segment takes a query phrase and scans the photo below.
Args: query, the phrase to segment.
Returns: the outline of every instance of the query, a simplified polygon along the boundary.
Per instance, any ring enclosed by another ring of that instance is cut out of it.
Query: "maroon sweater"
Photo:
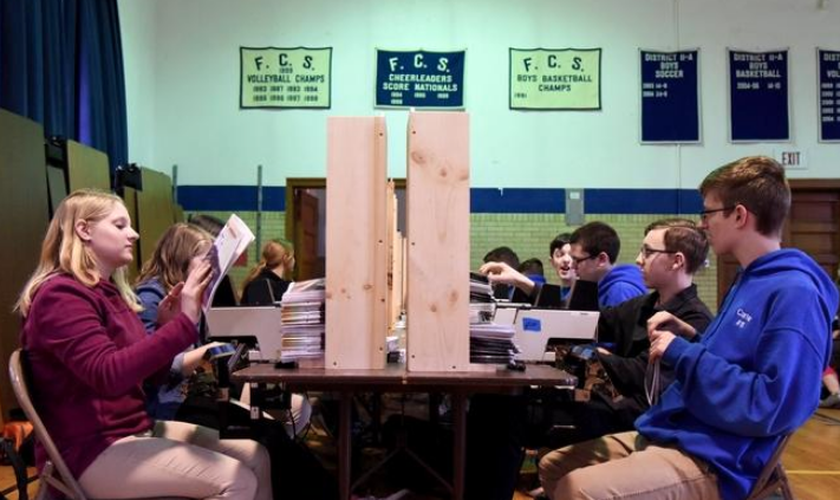
[[[112,283],[103,281],[91,289],[67,275],[58,275],[45,282],[36,293],[22,331],[22,344],[28,352],[31,365],[30,389],[42,420],[71,472],[78,478],[102,451],[114,442],[124,437],[151,429],[153,423],[146,413],[142,382],[148,378],[166,378],[173,358],[198,339],[196,327],[183,312],[152,335],[147,335],[136,313],[129,309]],[[35,450],[39,469],[47,458],[44,449],[39,446]]]

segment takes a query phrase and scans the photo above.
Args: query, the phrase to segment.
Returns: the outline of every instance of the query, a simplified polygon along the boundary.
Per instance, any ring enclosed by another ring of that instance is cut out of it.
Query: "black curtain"
[[[60,136],[77,141],[107,153],[112,171],[116,166],[127,162],[127,125],[122,51],[116,0],[0,0],[0,107],[35,120],[43,125],[48,136]]]

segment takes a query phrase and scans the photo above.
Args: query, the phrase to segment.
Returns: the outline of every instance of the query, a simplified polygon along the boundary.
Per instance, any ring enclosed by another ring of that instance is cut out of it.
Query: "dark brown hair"
[[[614,263],[618,257],[621,245],[619,237],[616,231],[606,223],[595,221],[586,224],[578,228],[571,234],[569,244],[578,244],[591,256],[596,256],[603,252],[607,255],[610,263]]]
[[[709,243],[706,233],[698,228],[695,222],[681,218],[667,218],[655,221],[646,227],[644,234],[646,235],[651,231],[657,229],[666,229],[663,238],[665,249],[670,252],[680,252],[686,257],[686,272],[693,275],[705,264],[709,249]]]

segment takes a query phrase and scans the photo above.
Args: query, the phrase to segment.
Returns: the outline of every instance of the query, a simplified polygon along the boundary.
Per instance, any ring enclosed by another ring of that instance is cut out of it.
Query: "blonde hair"
[[[277,239],[272,239],[263,246],[262,257],[258,264],[249,272],[242,285],[242,291],[252,281],[265,269],[274,269],[280,266],[284,266],[284,278],[293,269],[295,261],[294,251],[290,243]]]
[[[83,189],[75,191],[66,197],[58,206],[48,228],[42,245],[39,264],[24,287],[15,306],[15,310],[19,311],[23,317],[27,316],[35,294],[44,283],[59,273],[68,273],[84,285],[92,288],[98,284],[100,277],[96,268],[97,264],[96,257],[78,235],[75,229],[76,223],[81,220],[93,223],[100,221],[109,215],[117,204],[123,205],[123,201],[115,195],[97,190]],[[141,310],[138,301],[127,281],[124,266],[116,270],[111,277],[125,303],[134,311]]]
[[[159,279],[164,287],[167,293],[180,282],[186,281],[192,259],[208,249],[212,243],[211,236],[201,228],[185,223],[176,223],[168,229],[160,238],[151,257],[144,264],[136,280],[138,284],[154,278]]]

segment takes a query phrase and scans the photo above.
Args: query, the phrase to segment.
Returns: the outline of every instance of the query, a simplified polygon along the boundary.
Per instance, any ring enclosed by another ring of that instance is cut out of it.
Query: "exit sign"
[[[798,150],[777,150],[775,153],[775,159],[786,169],[807,169],[807,164],[805,152]]]

